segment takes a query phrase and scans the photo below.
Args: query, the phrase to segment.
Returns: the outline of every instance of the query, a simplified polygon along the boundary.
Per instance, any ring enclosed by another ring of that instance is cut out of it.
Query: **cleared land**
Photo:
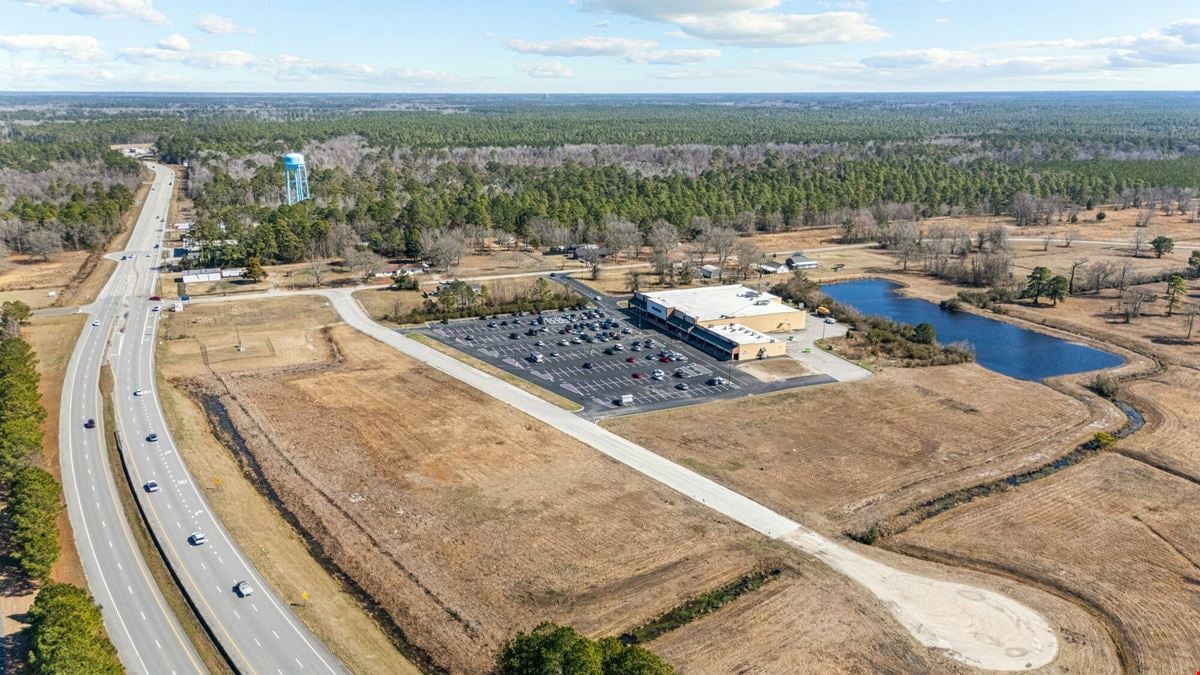
[[[964,505],[910,529],[895,539],[902,550],[912,546],[949,560],[983,561],[985,568],[994,566],[1079,598],[1115,627],[1133,672],[1192,672],[1200,660],[1200,604],[1196,598],[1200,579],[1200,539],[1194,525],[1200,514],[1200,486],[1116,454],[1106,454],[1029,486]]]
[[[1146,426],[1121,444],[1122,450],[1157,466],[1186,475],[1200,482],[1200,372],[1189,368],[1171,367],[1165,373],[1123,385],[1120,395],[1136,407],[1146,418]]]
[[[1040,385],[999,376],[975,365],[916,369],[888,369],[868,381],[814,388],[607,420],[605,427],[694,469],[789,516],[825,532],[859,531],[909,506],[958,488],[1007,475],[1015,470],[1067,451],[1105,426],[1120,424],[1117,414],[1096,422],[1084,403]]]
[[[205,487],[206,496],[231,534],[280,596],[291,603],[294,612],[356,673],[416,672],[336,578],[331,577],[309,553],[304,540],[246,476],[238,460],[214,437],[203,410],[178,384],[190,377],[248,369],[320,362],[332,358],[328,342],[321,338],[317,327],[337,319],[321,299],[296,297],[267,302],[192,306],[183,314],[170,314],[162,335],[172,337],[163,344],[159,357],[159,392],[175,438],[193,476]],[[243,351],[237,351],[237,333],[241,331]]]
[[[55,304],[62,293],[87,260],[89,255],[87,251],[70,251],[54,255],[46,262],[26,256],[18,255],[10,256],[7,262],[5,271],[0,272],[0,301],[19,300],[37,309]]]
[[[954,667],[915,643],[868,594],[824,568],[723,519],[611,461],[563,435],[342,325],[322,329],[326,309],[300,305],[289,310],[311,313],[305,320],[287,320],[285,309],[274,302],[246,303],[244,326],[253,312],[265,312],[260,338],[243,328],[244,353],[229,353],[230,327],[217,324],[233,306],[192,307],[183,316],[207,349],[186,346],[195,339],[170,341],[167,348],[185,347],[193,387],[217,394],[278,498],[319,541],[324,551],[387,610],[418,656],[456,671],[485,671],[500,641],[547,618],[572,624],[593,635],[615,635],[631,629],[694,597],[759,568],[784,569],[780,583],[805,589],[817,579],[823,589],[814,601],[839,609],[796,616],[789,631],[771,631],[729,649],[770,669],[805,663],[836,670],[846,664],[869,663],[895,673],[923,663],[938,671]],[[669,654],[685,670],[703,670],[708,634],[697,634],[697,644],[673,639]],[[809,639],[816,635],[865,643],[862,655],[835,654]],[[269,355],[265,339],[280,340],[290,332],[292,343],[313,345]],[[760,591],[754,591],[728,607],[758,607]],[[214,367],[203,366],[204,351]],[[702,620],[719,619],[726,609]]]

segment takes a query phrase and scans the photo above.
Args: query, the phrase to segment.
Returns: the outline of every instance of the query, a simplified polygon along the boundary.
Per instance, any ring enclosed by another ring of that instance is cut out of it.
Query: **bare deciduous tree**
[[[744,238],[739,240],[736,247],[737,265],[737,271],[739,275],[743,280],[748,278],[762,258],[762,251],[752,239]]]
[[[1133,257],[1137,258],[1140,256],[1140,252],[1147,242],[1149,238],[1147,234],[1144,230],[1139,230],[1135,232],[1132,242],[1133,246]]]
[[[30,255],[40,257],[44,263],[49,260],[51,256],[62,251],[62,241],[58,234],[49,230],[41,229],[28,233],[25,238],[25,249]]]
[[[605,233],[605,242],[612,253],[619,256],[624,251],[629,250],[635,259],[642,242],[642,235],[636,224],[626,220],[612,220],[606,224]]]

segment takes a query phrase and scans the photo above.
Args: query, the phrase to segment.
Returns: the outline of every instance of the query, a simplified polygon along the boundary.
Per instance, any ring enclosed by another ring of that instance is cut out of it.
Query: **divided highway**
[[[116,498],[121,467],[109,467],[103,448],[102,408],[97,385],[100,362],[106,355],[113,369],[116,422],[136,486],[156,482],[156,491],[142,490],[137,495],[173,568],[238,671],[249,673],[342,673],[343,667],[268,587],[219,522],[176,450],[157,396],[153,362],[158,320],[165,305],[148,299],[156,290],[162,232],[169,209],[173,173],[162,165],[152,165],[156,178],[126,251],[130,258],[122,262],[90,311],[93,318],[76,347],[66,375],[60,433],[64,486],[76,540],[92,592],[103,606],[106,625],[128,670],[141,673],[185,673],[205,670],[146,571]],[[234,588],[245,581],[253,592],[244,598]],[[193,533],[202,533],[207,541],[198,544],[188,540]],[[97,419],[97,429],[83,429],[87,418]]]

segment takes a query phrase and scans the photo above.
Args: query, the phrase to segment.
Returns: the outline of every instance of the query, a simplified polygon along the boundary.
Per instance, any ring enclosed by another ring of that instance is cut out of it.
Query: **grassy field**
[[[868,381],[813,388],[606,420],[605,427],[707,475],[809,525],[828,532],[857,531],[911,505],[965,485],[1007,475],[1015,469],[1067,451],[1095,431],[1088,406],[1039,384],[1013,380],[971,364],[923,369],[888,369]],[[1115,427],[1120,421],[1115,414],[1109,422]]]
[[[1194,525],[1200,514],[1200,487],[1121,456],[1108,453],[1031,486],[968,504],[918,525],[896,538],[901,550],[911,546],[953,560],[983,561],[1080,599],[1115,627],[1132,672],[1191,672],[1200,658],[1200,606],[1195,599],[1200,569],[1200,541]]]
[[[380,321],[387,321],[386,317],[401,315],[419,307],[423,301],[420,291],[399,291],[386,289],[357,290],[353,296],[373,320]]]
[[[170,314],[163,334],[174,336],[164,343],[158,356],[160,392],[167,417],[189,469],[206,490],[206,496],[227,528],[270,584],[314,632],[356,673],[393,673],[416,672],[359,604],[310,554],[303,539],[247,477],[237,459],[214,436],[204,412],[183,389],[189,378],[263,367],[294,366],[333,359],[329,344],[318,328],[337,319],[321,298],[297,297],[266,302],[193,305],[183,314]],[[243,351],[237,351],[237,331],[242,331]]]
[[[1120,396],[1135,406],[1146,417],[1146,426],[1121,444],[1121,449],[1153,464],[1183,474],[1200,483],[1200,373],[1190,368],[1172,367],[1162,374],[1128,383],[1121,389]]]

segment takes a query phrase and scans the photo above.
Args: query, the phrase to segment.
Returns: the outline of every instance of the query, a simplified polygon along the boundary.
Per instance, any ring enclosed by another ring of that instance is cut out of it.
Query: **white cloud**
[[[668,64],[673,65],[694,64],[717,58],[721,55],[720,50],[709,48],[707,49],[691,49],[653,50],[631,54],[625,58],[631,62],[641,64]]]
[[[0,89],[27,89],[62,90],[66,84],[79,89],[92,89],[101,84],[110,84],[114,77],[112,72],[103,68],[82,67],[78,64],[55,64],[19,59],[14,60],[5,60],[0,68]]]
[[[793,47],[826,44],[876,41],[889,36],[854,1],[847,5],[851,11],[833,11],[814,14],[802,14],[771,11],[780,5],[780,0],[586,0],[586,7],[591,10],[620,13],[644,19],[675,24],[686,34],[724,44],[753,47]]]
[[[185,37],[178,33],[175,33],[157,42],[157,47],[168,50],[181,51],[186,51],[190,49],[190,44]]]
[[[102,58],[105,54],[101,44],[95,37],[80,35],[42,34],[35,35],[19,34],[17,35],[0,35],[0,50],[11,52],[32,52],[51,55],[78,61],[94,61]]]
[[[525,73],[531,77],[540,79],[569,78],[573,77],[573,72],[562,63],[555,61],[547,61],[549,62],[527,63],[523,63],[516,66],[517,70]]]
[[[24,0],[28,4],[36,5],[49,9],[60,9],[83,15],[97,16],[105,18],[131,18],[156,23],[168,23],[167,17],[153,6],[153,0]]]
[[[234,20],[214,14],[206,14],[196,21],[195,27],[204,32],[212,34],[252,34],[257,31],[252,28],[243,27],[237,24]]]
[[[463,84],[464,80],[452,74],[441,71],[409,68],[381,68],[367,64],[351,63],[313,59],[287,54],[270,57],[256,55],[242,50],[223,50],[211,51],[164,48],[161,42],[159,47],[121,49],[118,53],[124,59],[133,62],[150,62],[173,63],[200,69],[243,71],[267,75],[277,80],[290,82],[329,79],[394,86],[430,87]]]
[[[509,40],[508,46],[519,53],[553,56],[575,57],[582,56],[627,56],[636,52],[652,49],[658,45],[653,41],[617,37],[599,36],[590,36],[582,38],[533,42],[519,39]]]
[[[1172,23],[1163,28],[1132,35],[1087,39],[1072,39],[1002,42],[991,45],[992,49],[1003,50],[1111,50],[1107,58],[1109,67],[1120,69],[1193,64],[1200,64],[1200,19],[1187,19]]]
[[[940,17],[935,19],[934,23],[941,25],[948,25],[952,23],[951,19],[944,17]]]

